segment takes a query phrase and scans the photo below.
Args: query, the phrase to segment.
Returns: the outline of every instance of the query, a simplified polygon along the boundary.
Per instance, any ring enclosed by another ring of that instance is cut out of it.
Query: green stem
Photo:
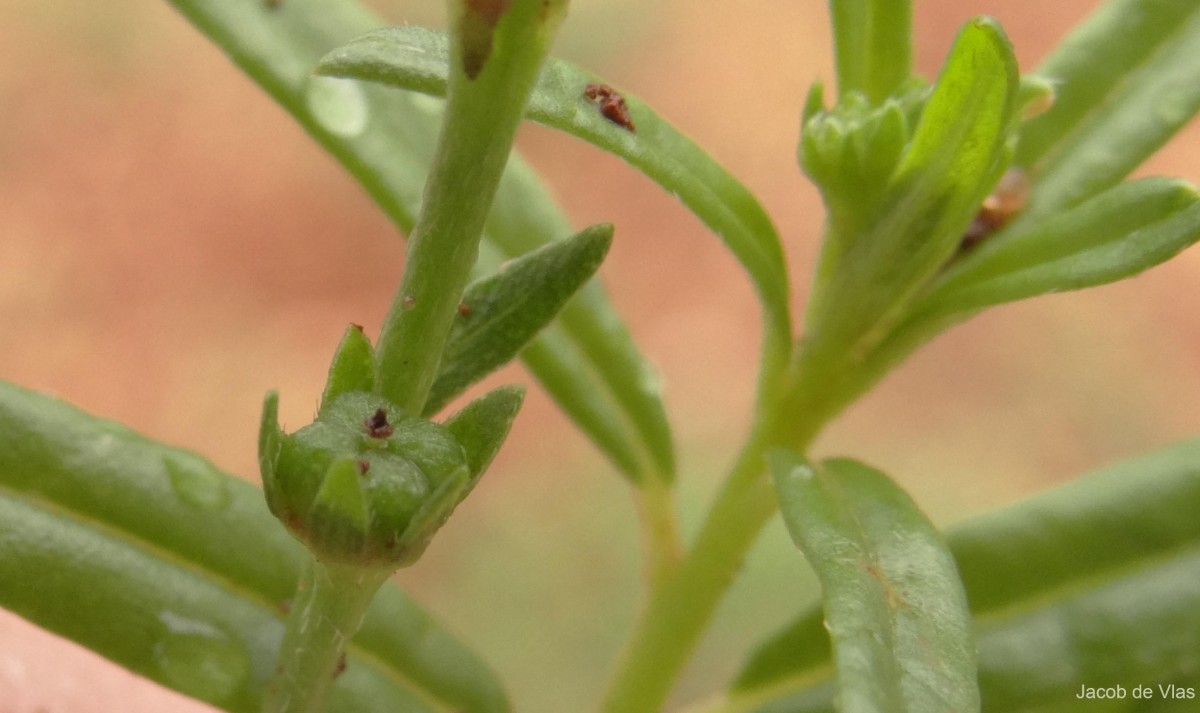
[[[278,664],[264,700],[263,713],[320,713],[325,710],[328,694],[338,674],[346,644],[360,626],[368,606],[376,593],[391,573],[387,571],[325,564],[313,559],[303,576],[289,615]]]
[[[674,508],[672,485],[654,473],[645,483],[634,490],[642,525],[645,579],[650,588],[654,588],[677,570],[683,555]]]
[[[565,11],[565,1],[546,6],[541,0],[517,0],[498,17],[477,18],[472,3],[451,3],[461,14],[450,19],[462,30],[453,33],[451,75],[443,124],[417,222],[409,238],[404,277],[383,324],[377,349],[380,391],[409,414],[420,414],[436,374],[444,343],[477,256],[483,227],[529,96],[559,19]],[[486,60],[474,68],[475,76],[469,79],[463,67],[463,56],[469,53],[477,64],[482,45],[488,48]],[[480,24],[496,23],[487,37],[480,38]]]
[[[829,12],[833,19],[834,51],[838,72],[838,93],[841,97],[854,90],[861,91],[875,104],[880,104],[907,80],[912,72],[912,0],[829,0]]]
[[[786,422],[780,400],[763,400],[761,416],[711,508],[694,543],[673,573],[660,578],[639,618],[601,708],[602,713],[656,713],[661,710],[679,673],[684,667],[754,540],[778,508],[771,481],[765,477],[765,453],[772,447],[785,444],[803,450],[821,427],[821,421]]]
[[[875,104],[880,104],[910,77],[912,49],[911,36],[911,0],[829,0],[833,25],[839,96],[854,90],[861,91]]]

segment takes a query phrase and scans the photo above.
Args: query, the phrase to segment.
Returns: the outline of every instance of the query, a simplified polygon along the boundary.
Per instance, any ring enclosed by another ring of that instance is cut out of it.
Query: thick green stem
[[[516,0],[497,17],[483,12],[471,3],[450,3],[462,13],[451,20],[464,31],[453,33],[451,77],[442,129],[417,222],[409,238],[404,277],[381,330],[377,352],[381,393],[410,414],[420,414],[435,378],[444,343],[477,255],[483,227],[527,100],[566,2],[546,4],[541,0]],[[464,68],[464,56],[473,73],[471,79]],[[491,35],[478,34],[491,23]]]
[[[344,659],[345,645],[358,629],[369,604],[389,575],[387,571],[324,564],[314,559],[303,576],[290,612],[275,674],[267,689],[263,709],[264,713],[320,713],[326,710],[326,700]]]

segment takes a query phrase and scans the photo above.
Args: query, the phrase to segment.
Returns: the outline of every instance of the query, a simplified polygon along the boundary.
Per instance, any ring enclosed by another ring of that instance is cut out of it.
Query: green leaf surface
[[[1056,101],[1049,111],[1029,121],[1022,129],[1015,161],[1034,178],[1034,189],[1023,218],[1030,221],[1077,203],[1121,181],[1200,111],[1200,3],[1171,0],[1111,0],[1078,27],[1035,73],[1057,86]]]
[[[522,357],[527,364],[535,365],[539,380],[546,388],[557,394],[559,404],[575,422],[584,426],[589,436],[611,460],[618,469],[635,482],[641,482],[653,469],[645,460],[643,454],[635,445],[636,439],[630,423],[620,406],[604,388],[599,374],[590,365],[581,349],[570,341],[560,326],[552,325],[524,350]]]
[[[523,402],[524,388],[508,386],[498,388],[474,400],[443,424],[457,443],[463,448],[470,471],[470,481],[472,486],[486,470],[504,442]]]
[[[330,365],[325,388],[322,395],[320,409],[321,413],[340,395],[354,391],[371,392],[375,390],[376,370],[373,346],[360,325],[352,324],[346,330]]]
[[[1122,279],[1164,262],[1200,238],[1200,202],[1195,189],[1184,181],[1152,177],[1117,186],[1068,211],[1047,218],[1023,230],[1005,231],[989,238],[951,268],[913,310],[919,314],[923,309],[938,313],[963,312],[1053,292],[1081,289]]]
[[[1194,700],[1176,700],[1164,695],[1170,686],[1200,690],[1200,674],[1195,665],[1200,639],[1200,507],[1200,443],[1199,439],[1180,443],[1098,471],[1037,496],[947,530],[947,539],[958,565],[975,620],[983,710],[1010,713],[1053,713],[1086,710],[1149,711],[1196,704]],[[718,711],[793,713],[832,710],[827,688],[829,638],[822,628],[820,611],[814,608],[766,642],[751,658]],[[1128,696],[1108,706],[1075,698],[1084,686],[1124,686]],[[1153,688],[1153,701],[1134,700],[1130,691],[1139,684]]]
[[[283,616],[308,555],[268,513],[260,490],[221,471],[193,453],[154,443],[120,426],[89,416],[62,402],[0,382],[0,605],[159,683],[229,711],[256,712],[283,634]],[[372,605],[362,632],[351,642],[348,668],[335,687],[331,711],[349,713],[468,710],[503,713],[509,710],[503,691],[487,667],[396,588],[387,585]]]
[[[624,126],[605,115],[600,106],[585,95],[589,86],[602,84],[598,78],[563,60],[549,60],[526,108],[530,119],[568,132],[621,157],[675,195],[722,239],[752,277],[765,309],[769,338],[786,342],[790,337],[787,278],[781,245],[771,221],[751,194],[689,139],[678,133],[641,101],[627,94],[622,97],[632,126]],[[322,60],[317,71],[325,75],[367,80],[440,96],[446,92],[447,44],[443,34],[419,27],[401,27],[374,31],[332,52]]]
[[[361,5],[350,0],[333,4],[318,0],[289,0],[276,4],[238,0],[168,0],[277,101],[356,178],[402,231],[411,229],[437,136],[440,107],[426,98],[371,85],[312,75],[312,67],[329,51],[385,23]],[[554,340],[541,341],[535,358],[522,357],[531,371],[569,416],[634,481],[655,472],[669,478],[674,469],[673,444],[656,381],[637,377],[651,371],[598,283],[592,282],[568,306]],[[511,156],[484,233],[510,259],[573,231],[532,170],[517,155]],[[580,407],[585,391],[596,401],[587,409]],[[603,418],[587,418],[600,412],[599,401],[608,404]],[[572,370],[556,368],[569,363],[581,366]],[[597,349],[597,335],[609,341]]]
[[[523,347],[555,317],[575,292],[595,274],[611,245],[613,230],[612,225],[597,225],[584,230],[567,239],[553,242],[513,260],[496,273],[470,284],[464,293],[458,316],[447,339],[437,377],[425,406],[425,415],[436,413],[463,390],[514,358]]]
[[[618,466],[634,481],[649,477],[670,481],[676,469],[672,435],[663,402],[661,384],[651,363],[640,353],[626,325],[614,309],[598,279],[585,285],[536,341],[537,351],[527,347],[521,357],[559,404],[616,464],[623,462],[618,448],[636,455],[637,466]],[[489,238],[510,259],[535,249],[552,237],[561,238],[574,232],[560,210],[556,207],[533,171],[525,164],[511,159],[489,219]],[[605,422],[616,424],[624,442],[614,446]],[[603,412],[608,415],[598,420],[586,416]],[[587,409],[577,408],[584,400],[591,403]]]
[[[980,709],[969,612],[954,562],[940,535],[903,491],[880,472],[852,460],[836,459],[814,467],[792,451],[776,450],[769,457],[784,520],[793,539],[816,571],[822,586],[826,627],[832,640],[837,676],[839,710],[843,713],[967,713]]]

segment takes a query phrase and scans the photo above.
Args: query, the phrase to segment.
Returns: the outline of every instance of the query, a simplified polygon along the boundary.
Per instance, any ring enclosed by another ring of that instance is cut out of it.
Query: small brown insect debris
[[[262,0],[264,6],[273,9],[280,7],[282,4],[282,0]]]
[[[1027,175],[1020,168],[1010,168],[1001,178],[994,190],[983,202],[978,213],[962,237],[959,250],[969,250],[990,235],[1005,226],[1025,205],[1028,199],[1030,187]]]
[[[383,439],[389,437],[393,432],[393,426],[388,422],[386,410],[380,407],[373,415],[364,421],[364,426],[369,436],[376,438]]]
[[[370,468],[370,463],[364,459],[360,459],[356,462],[361,475],[366,475]]]
[[[464,303],[460,303],[457,308],[458,314],[462,317],[468,317],[471,313],[471,309],[468,305]]]
[[[635,127],[624,99],[621,94],[617,92],[608,85],[599,83],[588,83],[584,90],[583,95],[588,101],[597,106],[601,114],[609,121],[631,132],[636,132]]]
[[[346,654],[342,653],[337,661],[334,672],[334,678],[338,677],[347,669],[347,661]]]

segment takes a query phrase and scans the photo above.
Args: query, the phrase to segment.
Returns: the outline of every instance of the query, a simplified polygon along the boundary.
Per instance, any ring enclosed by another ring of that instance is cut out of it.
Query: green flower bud
[[[423,419],[410,417],[378,394],[350,390],[324,404],[316,421],[287,436],[275,425],[273,396],[268,398],[260,444],[266,497],[271,511],[322,560],[393,568],[410,563],[420,556],[432,535],[466,493],[473,478],[466,452],[446,427]]]
[[[810,90],[803,113],[803,130],[798,155],[801,166],[820,188],[830,209],[835,213],[845,206],[852,206],[847,212],[867,215],[871,212],[863,203],[872,204],[882,198],[908,144],[928,93],[928,87],[915,78],[900,88],[897,94],[874,106],[861,92],[848,92],[831,110],[824,107],[822,84],[817,83]]]

